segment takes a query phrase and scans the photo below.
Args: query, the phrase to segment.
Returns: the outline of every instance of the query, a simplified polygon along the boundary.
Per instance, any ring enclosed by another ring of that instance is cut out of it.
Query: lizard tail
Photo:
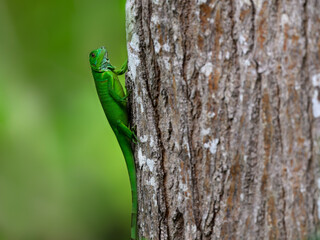
[[[134,192],[133,187],[131,183],[132,203],[131,221],[131,240],[136,240],[138,235],[137,222],[137,190],[136,190]],[[135,190],[136,188],[136,186],[135,185]]]
[[[132,199],[132,203],[131,224],[131,240],[137,240],[138,238],[137,217],[138,204],[137,193],[137,188],[136,171],[135,166],[134,157],[131,146],[131,141],[125,136],[121,135],[117,135],[118,141],[119,143],[125,159],[129,176],[131,188]]]

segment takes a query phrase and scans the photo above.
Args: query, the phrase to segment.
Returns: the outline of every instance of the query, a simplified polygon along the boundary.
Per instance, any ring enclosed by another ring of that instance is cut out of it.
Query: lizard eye
[[[91,53],[91,57],[94,58],[97,56],[93,53]]]

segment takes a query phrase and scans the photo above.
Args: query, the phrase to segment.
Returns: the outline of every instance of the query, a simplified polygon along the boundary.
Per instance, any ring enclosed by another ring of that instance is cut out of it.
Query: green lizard
[[[127,70],[127,60],[119,70],[116,70],[114,66],[112,66],[108,58],[107,50],[103,47],[102,47],[90,52],[89,59],[98,95],[104,111],[109,123],[115,134],[124,156],[128,170],[131,188],[132,198],[131,230],[131,240],[135,240],[138,239],[137,221],[137,190],[136,173],[133,153],[131,147],[131,141],[135,143],[138,141],[136,136],[128,127],[127,99],[128,95],[125,94],[121,84],[117,76],[124,74]]]

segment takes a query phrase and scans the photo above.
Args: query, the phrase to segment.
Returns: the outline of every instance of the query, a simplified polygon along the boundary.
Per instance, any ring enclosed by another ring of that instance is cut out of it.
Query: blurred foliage
[[[128,239],[130,230],[130,208],[131,204],[129,182],[125,164],[119,147],[105,117],[97,97],[88,62],[88,55],[90,51],[103,45],[107,47],[111,61],[116,66],[120,66],[126,58],[125,21],[125,0],[99,0],[87,1],[53,0],[49,1],[35,0],[26,1],[20,0],[0,0],[0,226],[0,240],[99,240],[106,239],[115,240]]]

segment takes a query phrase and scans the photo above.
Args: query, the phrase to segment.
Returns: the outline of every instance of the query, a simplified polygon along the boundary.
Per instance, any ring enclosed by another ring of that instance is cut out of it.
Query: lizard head
[[[89,54],[89,59],[91,67],[94,71],[101,72],[111,70],[115,69],[114,68],[110,63],[109,59],[108,58],[108,53],[104,46],[99,48],[93,51]]]

